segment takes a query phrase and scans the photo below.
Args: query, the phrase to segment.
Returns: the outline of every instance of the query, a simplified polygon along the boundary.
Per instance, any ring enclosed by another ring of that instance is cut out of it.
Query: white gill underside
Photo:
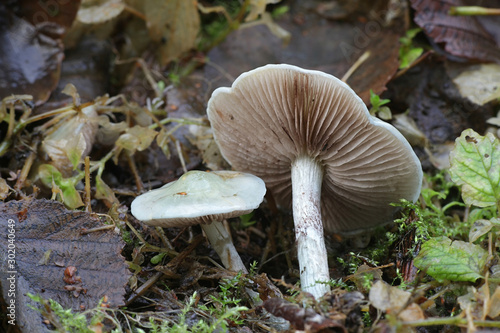
[[[329,274],[326,248],[325,246],[320,204],[321,200],[321,187],[323,175],[322,167],[314,160],[306,156],[297,158],[292,164],[291,172],[292,186],[292,193],[293,213],[299,265],[300,269],[301,286],[303,290],[308,292],[319,298],[330,290],[329,286],[323,283],[330,280]]]

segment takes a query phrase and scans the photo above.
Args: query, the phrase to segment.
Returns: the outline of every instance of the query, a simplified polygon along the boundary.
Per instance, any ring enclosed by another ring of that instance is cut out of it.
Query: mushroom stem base
[[[222,223],[223,222],[215,221],[209,224],[203,224],[201,225],[210,243],[214,249],[218,254],[222,262],[226,269],[237,272],[242,271],[247,274],[248,272],[242,261],[231,240],[230,236]]]
[[[319,298],[329,291],[330,287],[324,283],[330,281],[326,248],[324,240],[323,225],[321,215],[320,201],[321,197],[321,187],[323,175],[322,166],[313,159],[309,157],[300,157],[292,163],[291,173],[292,185],[293,213],[298,257],[300,272],[301,285],[303,290],[312,294],[314,297]]]

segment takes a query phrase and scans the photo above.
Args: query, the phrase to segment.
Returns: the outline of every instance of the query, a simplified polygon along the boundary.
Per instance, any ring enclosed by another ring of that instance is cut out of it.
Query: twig
[[[341,80],[344,82],[346,82],[353,73],[370,57],[370,51],[365,51],[355,62],[344,75]]]
[[[128,305],[133,302],[136,298],[141,296],[158,281],[163,274],[162,272],[157,272],[150,278],[138,288],[134,291],[132,293],[128,300],[126,301],[126,305]]]
[[[89,156],[86,156],[85,159],[85,211],[89,213],[93,212],[92,211],[91,204],[91,196],[90,175],[90,160]]]
[[[137,169],[133,155],[131,154],[127,151],[126,154],[127,160],[130,168],[134,177],[138,193],[142,193],[144,191],[144,187],[140,176],[137,170]]]
[[[465,326],[468,324],[468,320],[464,318],[456,317],[450,317],[448,318],[431,318],[420,320],[404,322],[403,325],[405,326],[416,327],[435,326],[448,325],[461,326]],[[500,328],[500,321],[473,320],[472,323],[477,327],[495,327]]]
[[[14,190],[18,193],[20,193],[28,176],[32,166],[33,162],[34,162],[37,155],[36,152],[38,148],[39,143],[39,139],[35,139],[31,147],[29,155],[25,161],[23,167],[14,187]]]

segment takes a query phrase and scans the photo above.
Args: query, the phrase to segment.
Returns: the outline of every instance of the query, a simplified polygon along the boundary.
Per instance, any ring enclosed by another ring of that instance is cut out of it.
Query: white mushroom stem
[[[210,243],[214,249],[218,254],[225,268],[232,271],[243,271],[243,273],[248,273],[248,272],[242,261],[231,240],[231,238],[226,229],[222,223],[218,221],[215,221],[209,224],[203,224],[201,225]]]
[[[301,156],[292,163],[291,173],[293,213],[299,265],[300,269],[300,277],[302,289],[312,294],[315,298],[319,298],[329,291],[330,287],[324,283],[330,280],[326,248],[324,240],[323,225],[321,215],[320,203],[323,172],[321,165],[311,158],[306,156]]]

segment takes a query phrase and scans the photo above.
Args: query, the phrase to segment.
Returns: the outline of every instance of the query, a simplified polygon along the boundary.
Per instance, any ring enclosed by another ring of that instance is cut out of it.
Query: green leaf
[[[41,180],[47,187],[52,188],[53,193],[60,195],[63,203],[70,209],[74,209],[83,205],[80,195],[76,190],[75,186],[78,181],[78,177],[72,178],[63,178],[61,172],[57,168],[52,165],[48,164],[44,164],[39,167],[39,176]]]
[[[97,175],[95,179],[96,189],[95,198],[99,199],[103,199],[108,201],[111,203],[119,203],[113,191],[102,179],[100,175]]]
[[[404,52],[400,52],[400,64],[399,68],[402,69],[408,67],[417,59],[418,59],[423,52],[423,48],[418,47],[416,48],[411,48],[407,50],[404,50]]]
[[[400,64],[399,68],[402,69],[410,66],[423,52],[423,48],[417,47],[412,47],[412,39],[422,30],[419,28],[414,28],[416,29],[411,29],[407,31],[405,37],[401,37],[399,40],[401,44],[399,51],[399,58]]]
[[[480,207],[496,206],[500,206],[500,148],[499,141],[493,134],[489,133],[484,137],[470,129],[463,131],[460,137],[456,139],[455,147],[450,154],[450,162],[451,166],[449,172],[453,181],[458,185],[462,185],[462,198],[467,205],[474,205]]]
[[[483,278],[482,273],[489,253],[479,246],[468,242],[457,241],[453,241],[446,237],[437,237],[429,240],[423,244],[420,252],[414,260],[414,265],[428,274],[440,282],[447,280],[452,281],[463,281],[474,282],[479,278]]]
[[[150,259],[150,261],[151,263],[156,265],[160,263],[165,255],[167,254],[165,253],[158,253],[160,254],[156,255]]]
[[[44,164],[39,167],[39,176],[43,184],[48,187],[52,188],[53,183],[57,184],[60,183],[60,182],[62,178],[62,174],[53,166],[49,164]]]

